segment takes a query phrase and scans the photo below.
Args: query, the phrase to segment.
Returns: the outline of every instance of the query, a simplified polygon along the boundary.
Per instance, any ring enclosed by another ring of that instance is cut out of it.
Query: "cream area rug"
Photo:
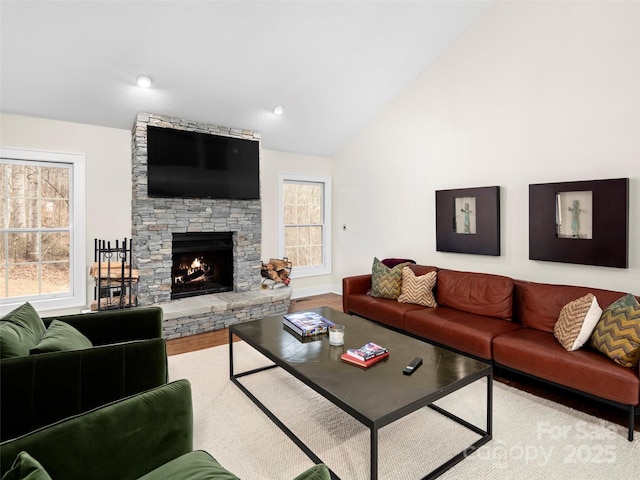
[[[444,479],[579,479],[640,478],[640,436],[637,432],[635,442],[627,442],[627,429],[494,381],[493,396],[493,439],[440,477]],[[208,451],[223,465],[244,480],[290,480],[314,464],[229,378],[229,351],[226,345],[169,357],[169,379],[188,378],[192,385],[194,413],[194,448]],[[369,479],[369,430],[283,370],[276,368],[242,378],[242,383],[267,406],[343,480]],[[419,479],[476,440],[479,436],[427,407],[379,430],[379,478],[387,480]],[[479,381],[441,400],[437,404],[481,428],[485,428],[486,383]],[[235,373],[270,364],[268,360],[242,341],[234,344]]]

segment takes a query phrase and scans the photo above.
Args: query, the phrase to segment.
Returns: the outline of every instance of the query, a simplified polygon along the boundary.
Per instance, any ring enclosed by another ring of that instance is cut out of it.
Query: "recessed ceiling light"
[[[284,106],[280,105],[278,105],[274,107],[273,112],[276,115],[283,115],[285,108],[284,110]]]
[[[149,76],[145,75],[141,75],[137,77],[136,82],[139,87],[145,88],[149,88],[151,85],[151,79]]]

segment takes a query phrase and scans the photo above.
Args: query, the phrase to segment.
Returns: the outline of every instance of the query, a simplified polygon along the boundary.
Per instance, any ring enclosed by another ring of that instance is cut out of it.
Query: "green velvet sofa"
[[[158,307],[146,307],[62,316],[41,319],[32,307],[27,303],[0,319],[0,441],[13,438],[59,420],[166,383],[168,378],[166,343],[162,336],[162,310]]]
[[[63,479],[68,480],[167,480],[239,480],[236,476],[225,469],[210,455],[203,451],[193,451],[193,417],[190,381],[183,379],[173,382],[61,421],[18,438],[0,443],[0,470],[7,479],[26,478],[33,480]],[[311,467],[294,480],[330,480],[330,472],[321,464]]]

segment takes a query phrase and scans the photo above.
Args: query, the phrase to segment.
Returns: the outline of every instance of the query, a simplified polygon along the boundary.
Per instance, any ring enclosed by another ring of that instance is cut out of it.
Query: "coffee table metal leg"
[[[370,468],[371,472],[370,476],[371,480],[377,480],[378,476],[378,428],[376,424],[371,427],[370,464]]]
[[[487,408],[486,431],[486,435],[488,436],[488,440],[492,438],[492,422],[493,400],[493,375],[491,372],[487,377]]]
[[[233,378],[234,374],[233,367],[233,335],[230,329],[229,330],[229,361],[230,377],[228,378]]]

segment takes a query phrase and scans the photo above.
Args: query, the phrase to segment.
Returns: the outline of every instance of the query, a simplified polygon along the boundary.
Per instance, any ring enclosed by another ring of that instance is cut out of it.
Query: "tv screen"
[[[209,198],[216,199],[260,199],[259,162],[259,141],[249,140],[203,133],[148,126],[147,132],[148,196],[153,197]]]

